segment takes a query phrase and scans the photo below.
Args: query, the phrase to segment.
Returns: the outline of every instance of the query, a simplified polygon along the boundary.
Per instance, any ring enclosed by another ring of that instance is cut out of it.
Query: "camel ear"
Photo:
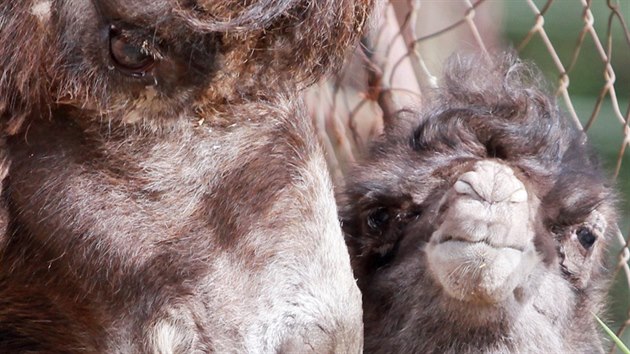
[[[31,2],[15,1],[5,1],[0,6],[0,61],[0,67],[2,71],[0,78],[0,126],[5,134],[11,135],[17,133],[27,116],[38,111],[47,111],[46,107],[50,99],[50,93],[48,69],[52,64],[54,57],[47,28],[49,24],[50,6],[50,1],[43,1],[31,8]]]

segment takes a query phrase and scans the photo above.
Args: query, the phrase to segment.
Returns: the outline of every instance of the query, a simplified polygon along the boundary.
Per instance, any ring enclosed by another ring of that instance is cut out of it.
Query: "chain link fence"
[[[628,241],[630,233],[630,103],[630,32],[627,21],[630,17],[630,2],[623,0],[549,0],[545,1],[523,0],[450,0],[391,0],[376,16],[370,33],[339,75],[315,87],[306,94],[310,112],[325,149],[333,178],[340,181],[350,165],[364,152],[371,139],[380,134],[401,107],[422,105],[422,90],[437,86],[442,64],[452,52],[471,50],[482,51],[515,48],[521,56],[538,64],[556,91],[559,100],[574,123],[586,132],[600,154],[604,164],[622,192],[621,219],[611,251],[615,268],[615,279],[611,287],[608,323],[624,342],[630,342],[630,275]]]

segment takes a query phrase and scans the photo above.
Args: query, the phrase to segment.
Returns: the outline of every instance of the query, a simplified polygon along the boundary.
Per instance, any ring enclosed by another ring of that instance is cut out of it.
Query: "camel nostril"
[[[460,195],[466,195],[474,199],[492,204],[506,202],[519,203],[527,201],[528,195],[523,183],[514,175],[514,171],[508,166],[492,161],[484,160],[476,163],[473,170],[462,174],[452,188]]]
[[[471,184],[467,182],[460,179],[455,183],[453,187],[457,193],[464,195],[468,195],[476,199],[483,200],[483,199],[475,190]]]

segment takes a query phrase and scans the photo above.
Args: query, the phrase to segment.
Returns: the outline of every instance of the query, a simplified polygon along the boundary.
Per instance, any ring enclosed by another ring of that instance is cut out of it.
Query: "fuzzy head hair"
[[[422,112],[402,112],[399,123],[373,145],[367,157],[350,175],[340,199],[341,217],[364,299],[366,351],[434,352],[529,351],[541,350],[586,352],[602,348],[592,314],[598,312],[605,295],[606,276],[602,262],[606,240],[615,228],[615,197],[586,141],[586,135],[563,117],[553,98],[541,91],[542,80],[535,69],[510,55],[499,57],[491,64],[481,57],[460,55],[447,62],[442,89],[429,99],[430,105]],[[530,338],[538,338],[534,348]]]
[[[318,79],[339,66],[349,44],[356,40],[364,26],[372,0],[341,0],[310,1],[304,0],[219,1],[197,0],[124,1],[118,0],[30,0],[26,1],[6,1],[0,4],[0,70],[0,118],[8,133],[15,133],[29,115],[47,116],[56,106],[66,104],[93,111],[102,118],[119,118],[126,122],[172,119],[185,113],[221,110],[221,105],[267,95],[285,84],[303,86]]]

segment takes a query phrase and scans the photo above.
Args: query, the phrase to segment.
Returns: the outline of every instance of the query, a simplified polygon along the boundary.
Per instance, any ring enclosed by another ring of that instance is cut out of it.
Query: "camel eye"
[[[143,77],[152,67],[154,63],[154,59],[146,46],[141,46],[131,42],[127,36],[119,29],[115,26],[110,26],[110,53],[113,60],[120,70],[129,75],[136,77]]]
[[[597,238],[597,237],[590,229],[585,227],[581,227],[576,231],[576,235],[578,240],[583,247],[588,250],[592,247],[595,242]]]
[[[389,211],[385,208],[380,207],[374,210],[369,213],[367,219],[367,224],[370,229],[375,230],[379,230],[383,228],[388,222],[390,218]]]

